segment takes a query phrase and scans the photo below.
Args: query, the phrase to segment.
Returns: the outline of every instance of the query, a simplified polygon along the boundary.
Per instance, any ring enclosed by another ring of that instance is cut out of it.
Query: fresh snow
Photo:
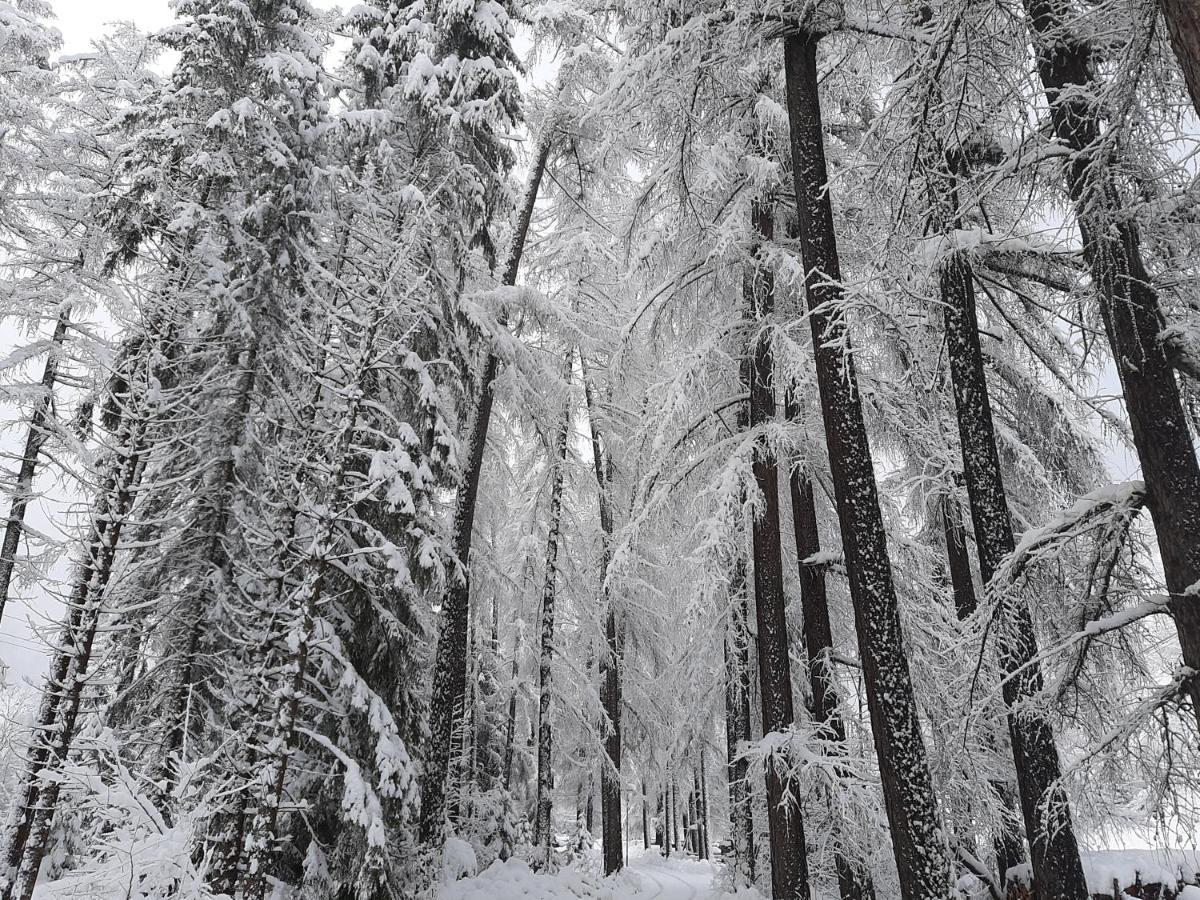
[[[553,873],[534,872],[524,860],[497,861],[474,877],[467,878],[442,886],[439,900],[584,900],[714,900],[722,894],[713,879],[721,869],[713,863],[687,859],[663,859],[655,849],[643,852],[639,849],[636,855],[631,855],[630,865],[612,878],[604,878],[590,870],[585,859],[580,867],[566,866]],[[739,900],[755,900],[760,896],[751,890],[738,893]]]

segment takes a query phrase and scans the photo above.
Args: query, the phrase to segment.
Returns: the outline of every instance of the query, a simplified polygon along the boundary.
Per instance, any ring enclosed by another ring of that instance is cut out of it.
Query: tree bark
[[[642,792],[642,824],[644,849],[649,851],[651,844],[649,830],[649,820],[648,805],[646,783],[643,777],[641,784]]]
[[[699,796],[699,814],[701,829],[701,838],[703,850],[703,858],[706,860],[710,859],[709,812],[708,807],[706,761],[706,755],[703,746],[700,751]]]
[[[29,759],[20,789],[23,798],[16,810],[6,859],[11,877],[0,896],[5,900],[30,900],[45,853],[62,783],[55,779],[42,786],[43,775],[65,765],[74,736],[97,628],[103,611],[104,594],[111,577],[124,525],[135,500],[146,447],[144,421],[129,421],[127,412],[122,418],[111,468],[100,496],[92,531],[69,604],[61,644],[55,655],[38,712]],[[120,401],[113,401],[112,408],[119,409]]]
[[[515,736],[517,713],[517,701],[518,697],[517,686],[519,675],[519,661],[521,645],[519,631],[517,636],[514,640],[514,648],[511,674],[512,682],[507,710],[504,759],[503,766],[503,784],[505,792],[511,790],[512,768],[515,746]]]
[[[551,823],[553,803],[552,788],[552,730],[551,715],[556,603],[555,583],[562,512],[562,492],[569,433],[570,406],[567,402],[563,420],[556,435],[551,485],[542,604],[539,662],[539,692],[538,765],[534,836],[534,846],[545,851],[543,864],[549,866],[552,852]]]
[[[612,463],[596,418],[596,404],[592,386],[584,372],[585,392],[598,493],[599,514],[603,545],[600,568],[602,601],[605,615],[605,647],[600,656],[601,702],[608,721],[604,743],[605,757],[601,770],[601,809],[602,853],[605,876],[620,870],[623,865],[621,794],[620,780],[622,748],[621,732],[622,686],[621,681],[622,649],[616,610],[608,587],[608,570],[611,559],[614,524],[612,508]]]
[[[465,663],[467,655],[467,628],[470,594],[470,555],[477,498],[494,396],[493,391],[500,362],[494,353],[488,352],[480,380],[480,392],[471,425],[466,463],[459,492],[452,533],[452,547],[461,567],[460,577],[451,578],[443,600],[442,621],[437,644],[429,718],[430,734],[421,785],[420,840],[427,844],[442,842],[446,815],[446,784],[450,766],[450,752],[456,712],[461,709],[465,690]],[[514,286],[539,189],[550,153],[549,136],[543,136],[531,172],[502,280],[503,286]]]
[[[762,441],[754,448],[753,473],[762,501],[751,527],[753,553],[758,655],[764,733],[783,732],[794,723],[794,714],[782,568],[777,465],[773,450]],[[766,766],[766,785],[773,900],[808,900],[810,892],[803,822],[798,804],[786,798],[797,798],[803,793],[788,773],[786,762]],[[750,340],[742,375],[749,392],[749,426],[754,429],[775,419],[773,360],[769,336],[760,332],[774,310],[774,273],[755,261],[745,280],[746,319]],[[757,201],[752,204],[752,225],[757,242],[770,241],[773,236],[773,219],[768,205]]]
[[[745,558],[740,552],[735,561],[730,587],[730,608],[725,643],[725,679],[727,766],[731,840],[734,856],[734,887],[748,886],[754,882],[754,857],[752,811],[750,799],[748,760],[738,757],[740,743],[751,741],[748,605]]]
[[[814,354],[829,456],[874,737],[902,895],[907,900],[951,897],[952,891],[949,857],[926,757],[903,640],[871,456],[841,302],[843,293],[826,169],[816,67],[817,36],[796,33],[785,38],[784,47],[793,172]]]
[[[793,466],[790,476],[790,486],[794,533],[797,551],[805,643],[808,660],[808,675],[813,698],[812,715],[830,740],[843,752],[846,739],[845,727],[841,718],[831,663],[833,644],[824,569],[802,563],[819,552],[821,547],[812,482],[799,466]],[[864,900],[875,897],[871,875],[860,862],[850,859],[839,847],[834,856],[841,900]],[[789,402],[786,406],[786,418],[795,421],[799,410]]]
[[[1143,262],[1137,228],[1125,211],[1122,197],[1102,147],[1099,112],[1089,100],[1100,88],[1087,42],[1072,30],[1070,7],[1062,0],[1023,0],[1055,136],[1074,154],[1065,167],[1067,190],[1073,204],[1109,344],[1120,378],[1134,442],[1142,470],[1184,663],[1191,670],[1186,685],[1200,726],[1200,651],[1200,473],[1175,378],[1159,336],[1164,324],[1158,296]]]
[[[2,622],[15,566],[16,556],[23,530],[25,513],[32,496],[32,487],[41,451],[47,436],[47,424],[58,374],[61,350],[69,325],[70,309],[64,305],[57,317],[41,379],[42,392],[36,403],[29,422],[29,427],[18,473],[13,486],[11,504],[0,549],[0,622]]]
[[[1085,900],[1088,894],[1066,796],[1060,784],[1060,765],[1049,718],[1037,708],[1043,684],[1032,618],[1028,607],[1021,599],[1007,597],[1003,585],[994,599],[1000,604],[998,644],[1010,736],[1037,891],[1041,900]],[[947,350],[953,384],[965,477],[970,503],[982,579],[992,590],[995,572],[1016,547],[1001,473],[976,315],[972,270],[966,258],[956,252],[946,260],[939,275]]]
[[[1172,46],[1183,73],[1195,113],[1200,117],[1200,6],[1193,0],[1160,0],[1161,9],[1167,24]]]

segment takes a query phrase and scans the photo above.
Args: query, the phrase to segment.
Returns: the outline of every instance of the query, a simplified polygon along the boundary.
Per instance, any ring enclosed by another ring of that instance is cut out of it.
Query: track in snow
[[[711,863],[691,860],[664,860],[653,850],[631,860],[627,871],[635,876],[642,886],[640,890],[632,891],[627,895],[620,894],[622,900],[661,900],[702,900],[711,893],[713,878],[717,870]]]

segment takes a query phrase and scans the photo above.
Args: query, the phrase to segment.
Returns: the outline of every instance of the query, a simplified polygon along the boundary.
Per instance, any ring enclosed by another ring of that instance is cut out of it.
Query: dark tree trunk
[[[642,824],[644,847],[645,850],[649,850],[651,845],[649,830],[649,819],[647,793],[646,783],[643,778],[641,783],[642,793]]]
[[[1182,69],[1195,112],[1200,117],[1200,5],[1194,0],[1159,0],[1163,15],[1167,24],[1172,46]]]
[[[145,423],[122,425],[112,466],[102,491],[92,532],[70,600],[61,645],[56,652],[39,709],[24,778],[19,789],[23,798],[16,810],[16,819],[8,847],[7,861],[12,877],[0,895],[5,900],[30,900],[46,849],[62,783],[56,779],[42,786],[42,776],[65,765],[74,736],[96,633],[103,611],[103,599],[112,573],[125,521],[134,504],[145,448]]]
[[[731,842],[733,846],[735,888],[754,883],[754,866],[752,807],[750,800],[748,760],[738,758],[739,743],[751,741],[748,605],[745,558],[740,552],[735,562],[730,588],[729,622],[725,642],[725,680],[727,759]]]
[[[465,665],[467,654],[467,629],[470,593],[470,555],[477,498],[493,402],[493,391],[499,365],[499,359],[489,351],[481,375],[479,393],[467,444],[467,458],[459,493],[452,533],[453,550],[461,566],[459,577],[452,577],[443,599],[442,621],[437,644],[429,718],[430,733],[421,786],[420,840],[425,843],[441,843],[446,815],[446,791],[455,716],[462,707],[465,690]],[[502,284],[514,287],[539,188],[549,156],[550,146],[548,137],[543,137],[534,163],[514,233]]]
[[[976,611],[977,601],[972,574],[966,535],[959,504],[953,496],[946,496],[941,501],[940,510],[945,538],[950,579],[957,616],[960,621],[967,618]],[[991,786],[1000,803],[1002,818],[993,843],[1000,886],[1004,886],[1007,870],[1025,861],[1024,844],[1019,821],[1018,802],[1011,784],[1007,781],[993,780]]]
[[[764,733],[783,732],[794,723],[794,714],[782,568],[777,465],[774,453],[763,441],[754,448],[753,473],[763,500],[751,528],[752,537],[759,673]],[[773,900],[809,899],[810,891],[803,822],[798,804],[787,799],[801,796],[800,785],[790,783],[786,764],[766,767],[766,786]],[[760,332],[774,310],[774,274],[755,260],[745,279],[746,321],[750,341],[742,376],[749,391],[749,425],[754,429],[775,419],[773,360],[769,335]],[[770,241],[774,235],[771,209],[759,201],[752,205],[752,225],[758,241]]]
[[[605,617],[605,647],[600,657],[601,702],[608,721],[604,743],[605,757],[601,770],[601,802],[602,852],[605,875],[610,875],[623,867],[623,846],[621,816],[621,772],[622,644],[616,610],[608,586],[608,570],[611,557],[614,526],[611,495],[612,463],[597,421],[596,404],[591,384],[585,373],[585,399],[588,410],[603,544],[600,573],[602,598]]]
[[[552,464],[550,502],[542,603],[539,662],[539,696],[538,765],[534,836],[534,846],[545,850],[544,864],[549,865],[551,852],[552,774],[552,731],[551,716],[556,594],[555,585],[560,525],[562,516],[562,493],[569,434],[570,406],[568,402],[564,418],[558,430]]]
[[[951,868],[924,747],[902,635],[869,445],[862,413],[852,355],[847,352],[846,324],[840,307],[843,294],[826,169],[816,67],[816,36],[791,34],[784,43],[792,158],[802,253],[816,367],[829,456],[873,732],[902,895],[907,900],[951,896]]]
[[[709,816],[707,786],[706,759],[705,749],[701,748],[700,755],[700,786],[699,799],[700,805],[699,814],[701,829],[701,836],[703,851],[703,858],[706,860],[710,859],[711,853],[709,830]]]
[[[1164,324],[1158,298],[1142,259],[1138,231],[1128,215],[1104,154],[1113,152],[1102,147],[1099,114],[1088,99],[1102,88],[1093,70],[1088,44],[1071,30],[1071,8],[1062,0],[1023,0],[1037,56],[1037,69],[1049,104],[1055,137],[1074,154],[1065,171],[1068,191],[1075,213],[1111,350],[1120,377],[1134,441],[1142,470],[1184,663],[1192,671],[1200,671],[1200,595],[1195,587],[1200,581],[1200,472],[1175,378],[1159,336]],[[1200,677],[1186,681],[1194,712],[1200,725]]]
[[[2,621],[8,597],[18,549],[23,530],[25,513],[32,496],[32,486],[41,451],[47,436],[47,423],[50,412],[55,384],[57,380],[61,349],[69,326],[70,309],[64,307],[59,313],[51,339],[41,381],[42,393],[35,402],[17,476],[11,494],[12,500],[0,551],[0,621]]]
[[[680,848],[679,827],[679,816],[678,787],[674,776],[672,773],[670,782],[672,831],[672,841],[673,847],[677,852]]]
[[[977,602],[961,509],[957,500],[952,496],[947,496],[941,499],[940,510],[944,535],[950,584],[957,617],[960,621],[970,617],[977,610]]]
[[[830,659],[833,647],[824,568],[803,564],[805,560],[819,553],[821,548],[813,487],[812,482],[798,466],[793,466],[790,477],[790,486],[794,531],[799,567],[804,634],[813,702],[811,711],[814,721],[821,725],[826,737],[840,748],[838,752],[843,752],[846,739],[845,727],[840,715]],[[862,900],[874,897],[873,882],[864,866],[848,858],[840,850],[834,855],[841,900]],[[786,409],[786,416],[793,421],[798,417],[798,409],[789,403]]]
[[[167,714],[167,728],[162,752],[161,795],[165,798],[170,796],[176,782],[187,725],[187,711],[192,693],[199,680],[198,652],[205,620],[215,602],[212,573],[206,573],[201,587],[194,596],[187,611],[186,643]],[[204,559],[219,575],[219,580],[224,581],[229,575],[230,563],[224,546],[236,475],[236,449],[241,444],[250,412],[257,371],[257,343],[247,349],[243,369],[238,381],[237,402],[227,444],[229,450],[212,485],[215,489],[209,521]]]
[[[517,713],[517,684],[519,676],[520,639],[519,634],[514,640],[514,647],[511,673],[512,687],[510,691],[506,720],[505,746],[503,768],[503,784],[506,791],[511,790],[512,768],[515,746],[515,736]]]
[[[672,821],[672,810],[670,790],[670,775],[668,770],[667,781],[663,796],[663,855],[666,859],[670,857],[672,848],[671,833]]]
[[[1013,754],[1038,895],[1043,900],[1084,900],[1088,895],[1066,796],[1059,783],[1060,766],[1052,728],[1047,717],[1038,711],[1038,698],[1043,686],[1033,622],[1027,605],[1018,599],[1006,599],[1003,594],[995,598],[1000,604],[998,645]],[[963,256],[956,253],[947,259],[939,275],[947,350],[953,384],[964,469],[982,577],[986,586],[1015,546],[1011,520],[1002,479],[979,336],[971,267]]]

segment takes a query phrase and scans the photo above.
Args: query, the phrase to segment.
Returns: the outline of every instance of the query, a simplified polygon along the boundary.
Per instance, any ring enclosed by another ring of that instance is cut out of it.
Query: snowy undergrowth
[[[505,861],[497,860],[477,875],[442,885],[439,900],[614,900],[643,893],[645,885],[635,872],[624,871],[613,877],[606,879],[596,874],[572,867],[565,867],[553,873],[533,871],[525,860],[511,859]]]

